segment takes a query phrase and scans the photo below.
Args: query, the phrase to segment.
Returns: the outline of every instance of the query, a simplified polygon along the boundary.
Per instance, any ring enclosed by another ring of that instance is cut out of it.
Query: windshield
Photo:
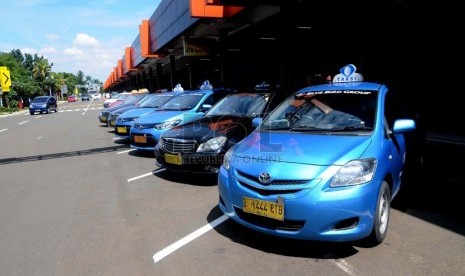
[[[136,105],[139,101],[145,97],[145,95],[141,94],[137,94],[139,95],[131,95],[124,100],[123,105]]]
[[[224,98],[214,106],[212,108],[206,115],[227,115],[231,114],[238,115],[236,114],[243,115],[254,117],[260,114],[264,108],[268,99],[269,94],[233,94],[235,95],[230,95]]]
[[[36,98],[32,101],[35,103],[42,103],[47,102],[47,99],[49,98],[45,97],[39,97],[37,98]]]
[[[206,94],[197,93],[195,94],[183,94],[176,97],[175,97],[160,107],[160,109],[165,110],[176,110],[174,111],[183,110],[189,110],[194,108],[204,96]]]
[[[144,100],[144,102],[140,104],[140,107],[147,108],[158,108],[169,100],[173,98],[174,94],[150,94],[146,100]]]
[[[266,130],[312,131],[372,131],[375,117],[377,96],[377,91],[348,91],[327,91],[305,92],[289,97],[268,116],[261,125],[261,129]]]

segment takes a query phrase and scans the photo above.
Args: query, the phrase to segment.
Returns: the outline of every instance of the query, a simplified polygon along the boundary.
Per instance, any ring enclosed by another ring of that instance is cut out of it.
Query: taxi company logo
[[[356,69],[355,65],[351,64],[349,64],[340,69],[340,74],[337,74],[333,79],[333,83],[350,82],[352,82],[363,81],[363,77],[360,73],[356,73]]]
[[[265,172],[261,173],[260,174],[258,177],[259,181],[263,183],[264,184],[269,184],[271,181],[271,176],[267,173],[263,173]]]
[[[354,73],[355,73],[356,69],[356,67],[352,64],[350,64],[340,69],[340,73],[344,75],[346,77],[348,77]]]

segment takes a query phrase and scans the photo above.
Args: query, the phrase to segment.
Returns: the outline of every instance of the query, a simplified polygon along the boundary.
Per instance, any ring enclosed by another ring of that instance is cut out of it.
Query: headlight
[[[229,150],[228,150],[224,156],[223,163],[223,167],[227,170],[231,169],[230,168],[230,164],[232,157],[232,153],[231,149]]]
[[[372,180],[376,167],[376,159],[372,158],[367,159],[355,160],[349,162],[340,169],[336,174],[331,182],[330,187],[337,187],[355,185],[363,184]]]
[[[155,125],[155,128],[161,130],[161,129],[165,129],[173,127],[177,125],[181,122],[181,119],[176,119],[178,120],[173,120],[167,121],[163,123]]]
[[[220,136],[211,139],[204,143],[200,144],[197,150],[197,152],[208,152],[215,151],[221,148],[225,143],[227,139],[225,136]]]

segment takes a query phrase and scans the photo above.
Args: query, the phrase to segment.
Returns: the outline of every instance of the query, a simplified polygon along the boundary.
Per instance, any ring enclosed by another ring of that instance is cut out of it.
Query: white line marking
[[[9,129],[4,129],[0,130],[0,132],[2,132],[7,130]]]
[[[27,121],[29,120],[21,122],[18,124],[21,125],[30,121]]]
[[[120,151],[115,154],[120,154],[129,152],[137,150],[135,149],[128,149],[130,150]]]
[[[130,182],[144,177],[152,175],[155,173],[162,172],[166,170],[166,168],[163,168],[155,170],[150,173],[145,174],[143,175],[128,179],[127,181]]]
[[[328,260],[333,264],[346,273],[352,276],[356,276],[358,275],[352,265],[342,258],[340,259],[336,256],[333,254],[327,254],[323,257]]]
[[[152,175],[153,175],[153,172],[151,172],[143,175],[128,179],[127,182],[129,182],[145,177]]]
[[[352,276],[356,276],[357,275],[353,270],[352,265],[351,265],[346,261],[343,259],[331,259],[330,261],[339,268],[346,273]]]
[[[40,115],[38,116],[36,116],[35,119],[41,118],[43,116]]]
[[[153,259],[155,263],[159,262],[162,259],[175,251],[188,243],[204,234],[210,230],[214,228],[228,219],[227,215],[223,215],[212,222],[204,226],[185,237],[179,240],[160,251],[153,255]]]

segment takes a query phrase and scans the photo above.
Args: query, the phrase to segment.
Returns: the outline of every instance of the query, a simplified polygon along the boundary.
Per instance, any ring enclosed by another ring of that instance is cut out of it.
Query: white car
[[[123,92],[121,93],[113,94],[110,99],[106,99],[103,104],[104,109],[105,108],[107,108],[111,105],[110,104],[118,100],[119,99],[123,99],[128,96],[132,94],[128,92]]]
[[[92,100],[100,100],[101,98],[101,94],[99,93],[92,93],[94,94],[90,94]]]

